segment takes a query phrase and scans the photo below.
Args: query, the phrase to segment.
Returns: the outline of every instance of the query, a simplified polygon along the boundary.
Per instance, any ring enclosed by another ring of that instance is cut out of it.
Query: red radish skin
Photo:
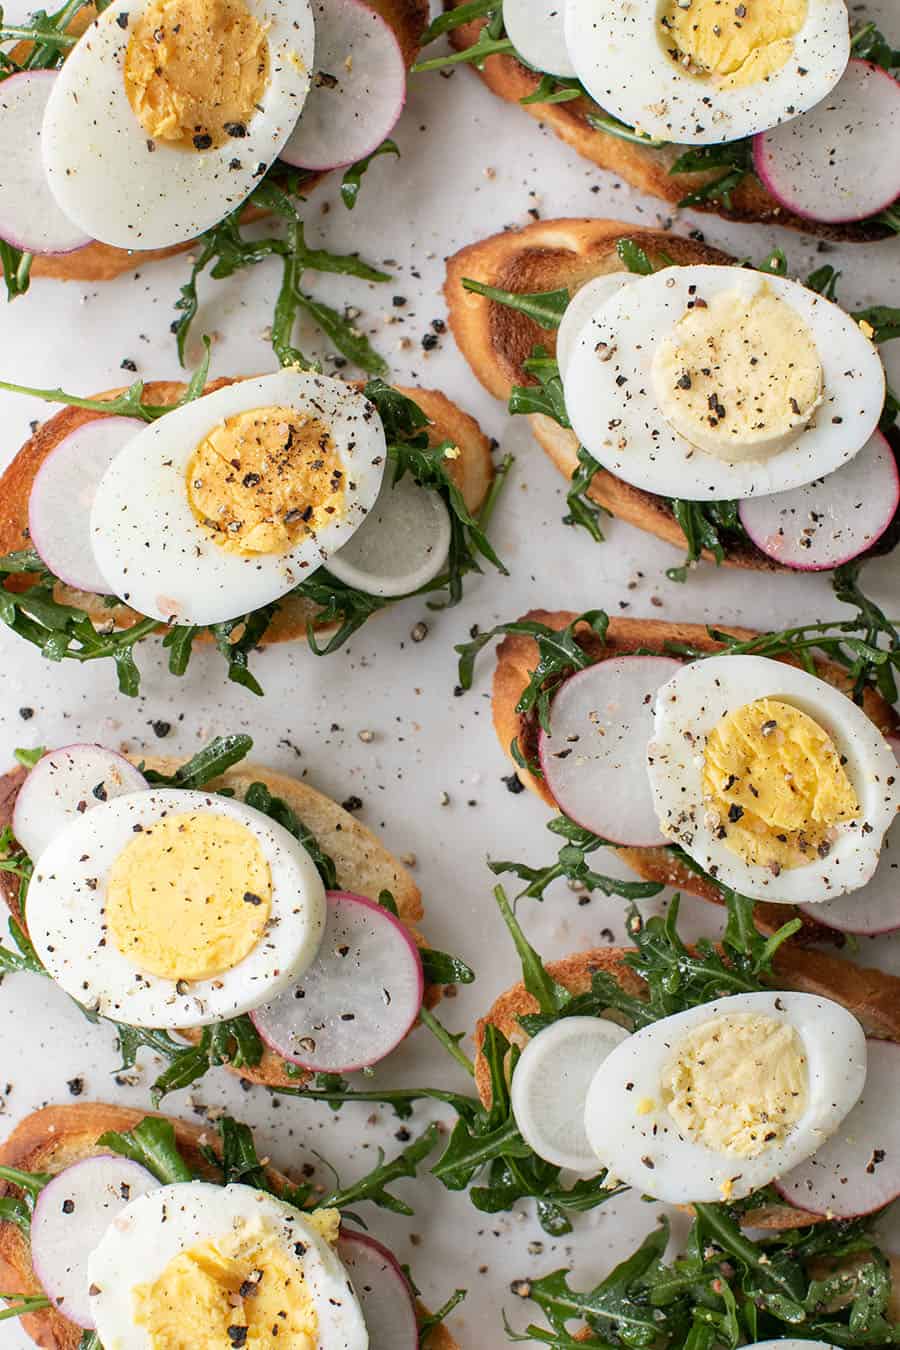
[[[33,861],[37,860],[52,840],[72,821],[115,797],[148,789],[147,781],[136,767],[116,752],[95,744],[74,744],[53,750],[44,755],[30,771],[17,796],[13,812],[12,827],[15,838]]]
[[[92,240],[68,219],[56,203],[46,182],[40,142],[44,110],[58,73],[50,70],[25,71],[12,75],[0,84],[0,159],[4,166],[0,198],[0,238],[28,254],[65,254],[86,246]]]
[[[783,565],[802,571],[829,570],[871,549],[890,526],[900,505],[900,475],[892,448],[883,433],[877,431],[853,459],[824,478],[788,492],[746,499],[739,502],[739,515],[745,531],[760,551]]]
[[[822,223],[845,224],[864,220],[891,206],[900,195],[900,84],[884,69],[867,61],[852,59],[836,88],[819,104],[803,115],[754,137],[753,154],[755,171],[769,193],[795,216]]]
[[[338,1255],[347,1270],[362,1308],[369,1336],[369,1350],[418,1350],[418,1322],[413,1293],[405,1276],[395,1257],[387,1248],[370,1236],[350,1229],[342,1228],[337,1247]]]
[[[667,842],[660,831],[646,768],[646,748],[653,731],[653,704],[657,690],[675,674],[682,664],[674,658],[653,656],[624,656],[607,659],[571,676],[558,690],[551,706],[549,735],[542,731],[539,740],[539,757],[545,780],[560,809],[580,826],[617,845],[651,848]]]
[[[407,1036],[419,1014],[425,989],[420,951],[405,926],[384,907],[367,898],[348,892],[327,892],[326,930],[316,959],[294,986],[250,1014],[262,1039],[277,1055],[312,1072],[350,1072],[366,1068],[385,1058]]]

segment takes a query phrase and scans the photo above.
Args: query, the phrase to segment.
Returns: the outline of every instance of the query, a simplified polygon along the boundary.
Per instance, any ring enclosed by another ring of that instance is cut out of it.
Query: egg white
[[[119,2],[104,10],[74,47],[58,76],[46,107],[40,144],[48,185],[63,213],[90,236],[114,247],[141,250],[169,247],[187,241],[220,221],[249,195],[286,142],[303,107],[310,83],[315,30],[309,0],[247,0],[248,10],[268,31],[270,79],[243,138],[230,140],[220,147],[196,152],[149,139],[127,98],[123,73],[126,51],[136,21],[150,6],[152,0],[134,0],[124,8]],[[130,22],[123,29],[118,20],[123,12]]]
[[[861,1095],[866,1075],[866,1041],[857,1019],[835,1002],[808,994],[764,992],[732,996],[676,1014],[642,1028],[613,1049],[592,1080],[585,1107],[585,1129],[599,1162],[616,1178],[660,1200],[674,1204],[720,1201],[725,1193],[739,1199],[766,1185],[812,1154],[833,1133]],[[802,1117],[784,1140],[752,1158],[722,1153],[683,1135],[662,1101],[661,1079],[679,1041],[692,1030],[715,1017],[748,1013],[787,1022],[798,1032],[807,1059],[808,1101]],[[645,1114],[638,1114],[638,1104],[650,1100],[655,1106]]]
[[[314,960],[324,931],[326,892],[310,855],[285,828],[242,802],[196,790],[154,788],[109,800],[65,827],[40,857],[29,890],[28,924],[31,940],[50,977],[86,1008],[126,1024],[159,1028],[200,1027],[250,1011],[288,987]],[[272,880],[271,921],[255,948],[231,969],[209,979],[190,982],[181,994],[178,982],[137,970],[108,937],[104,916],[110,867],[133,839],[136,826],[148,828],[172,812],[215,813],[240,822],[253,834],[270,868]]]
[[[104,1345],[120,1350],[151,1350],[151,1335],[133,1321],[133,1293],[135,1285],[153,1283],[179,1254],[195,1246],[229,1236],[239,1224],[262,1222],[301,1269],[315,1303],[319,1321],[318,1343],[328,1350],[367,1350],[369,1341],[361,1308],[346,1271],[335,1252],[300,1211],[266,1193],[240,1183],[223,1186],[197,1181],[162,1186],[129,1204],[112,1223],[88,1259],[88,1280],[97,1291],[90,1298],[98,1336]],[[294,1255],[297,1242],[306,1247],[303,1256]]]
[[[593,278],[575,292],[570,299],[556,333],[556,357],[560,372],[564,379],[572,354],[582,333],[604,303],[625,286],[637,279],[633,274],[623,270],[612,272]]]
[[[664,49],[658,29],[659,0],[607,0],[600,6],[593,0],[565,0],[565,43],[580,80],[598,104],[623,122],[658,140],[697,145],[717,144],[753,135],[789,120],[818,104],[838,82],[850,58],[849,19],[845,0],[810,0],[806,21],[794,40],[793,54],[783,67],[765,80],[734,89],[717,87],[712,79],[693,76],[673,62]]]
[[[655,494],[690,500],[738,499],[788,490],[820,478],[848,462],[867,443],[882,414],[885,394],[885,372],[875,346],[840,307],[795,281],[732,266],[695,265],[671,267],[635,280],[606,299],[581,329],[562,376],[567,413],[578,439],[607,469],[626,482]],[[813,334],[824,373],[824,398],[813,419],[790,446],[763,461],[727,462],[698,449],[673,429],[658,408],[650,370],[657,347],[695,299],[736,291],[751,297],[763,285],[794,309]]]
[[[386,448],[383,425],[372,403],[346,383],[318,374],[288,369],[267,376],[239,381],[187,404],[143,428],[116,456],[98,485],[90,520],[91,545],[98,565],[113,593],[139,612],[164,622],[204,625],[227,621],[279,599],[308,576],[353,535],[377,499],[384,471]],[[243,556],[225,551],[192,513],[186,487],[186,471],[197,445],[214,427],[232,415],[266,406],[286,406],[311,413],[327,425],[345,476],[344,512],[283,554]]]
[[[657,691],[654,707],[654,732],[647,749],[648,774],[661,830],[722,884],[753,898],[784,903],[816,903],[862,887],[876,870],[883,839],[900,806],[896,758],[890,744],[863,711],[849,697],[819,678],[779,661],[752,655],[716,656],[687,665]],[[716,822],[709,817],[702,786],[703,757],[707,738],[722,718],[750,702],[766,697],[785,701],[811,716],[830,736],[840,754],[846,757],[845,769],[860,803],[859,820],[837,825],[829,854],[800,867],[784,869],[776,878],[767,868],[744,861],[716,835]]]

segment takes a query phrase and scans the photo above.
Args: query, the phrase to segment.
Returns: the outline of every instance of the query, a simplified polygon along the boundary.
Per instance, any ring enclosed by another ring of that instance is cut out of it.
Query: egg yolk
[[[205,813],[174,813],[141,830],[116,858],[109,872],[105,918],[109,934],[117,949],[141,971],[173,980],[203,980],[232,969],[256,947],[266,930],[270,916],[272,893],[271,871],[257,839],[245,825],[223,814]]]
[[[748,704],[725,716],[711,732],[704,751],[703,790],[720,838],[746,862],[766,867],[776,875],[782,870],[804,865],[828,855],[835,827],[859,816],[859,802],[831,736],[811,717],[792,705],[765,697]]]
[[[750,1158],[783,1141],[805,1112],[807,1097],[807,1063],[802,1041],[793,1027],[778,1019],[755,1014],[734,1014],[717,1017],[694,1028],[678,1043],[662,1077],[661,1090],[664,1103],[683,1134],[718,1152]]]
[[[698,295],[671,331],[658,345],[652,363],[653,389],[660,411],[673,429],[695,446],[725,462],[765,459],[792,444],[813,416],[823,397],[824,376],[814,336],[797,312],[763,284],[751,296],[735,291],[717,293],[708,302]]]
[[[186,478],[188,497],[194,516],[212,532],[215,542],[226,551],[243,555],[280,554],[344,513],[346,479],[329,431],[320,420],[291,408],[275,406],[246,411],[225,419],[200,442],[189,461]]]
[[[793,55],[795,39],[806,23],[808,0],[712,0],[665,0],[659,19],[660,39],[669,57],[690,74],[712,80],[720,87],[742,87],[761,82],[781,70]]]
[[[318,1350],[318,1310],[303,1271],[303,1241],[298,1241],[293,1250],[257,1221],[251,1221],[221,1238],[195,1246],[174,1257],[153,1282],[134,1287],[134,1322],[146,1330],[151,1350],[228,1350],[232,1347],[245,1347],[249,1350]],[[333,1244],[337,1237],[339,1218],[336,1211],[323,1211],[324,1220],[317,1225]]]
[[[206,150],[243,137],[266,88],[269,76],[269,51],[265,30],[242,0],[154,0],[137,18],[125,54],[124,73],[125,90],[134,114],[150,138],[189,149]]]

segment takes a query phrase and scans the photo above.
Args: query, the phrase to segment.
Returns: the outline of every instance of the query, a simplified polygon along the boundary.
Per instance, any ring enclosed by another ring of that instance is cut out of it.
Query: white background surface
[[[468,1029],[497,993],[518,978],[513,952],[493,904],[486,858],[511,857],[542,864],[556,855],[545,807],[529,794],[512,795],[501,780],[510,770],[490,726],[488,694],[492,659],[482,658],[473,692],[456,699],[453,642],[535,605],[772,627],[836,615],[838,608],[822,576],[767,577],[703,568],[683,587],[667,582],[663,569],[679,559],[669,548],[623,524],[609,521],[602,546],[561,526],[565,485],[528,436],[475,382],[448,334],[426,355],[420,340],[443,311],[443,258],[469,241],[539,216],[606,215],[653,227],[669,213],[586,164],[518,110],[491,98],[471,71],[416,77],[397,135],[404,158],[375,161],[353,214],[345,212],[332,181],[312,197],[307,213],[309,242],[361,253],[396,276],[380,288],[338,277],[313,288],[334,303],[354,302],[397,379],[442,389],[481,419],[486,431],[516,453],[516,467],[497,515],[494,539],[512,574],[472,581],[461,608],[438,615],[413,602],[375,619],[341,654],[319,661],[299,645],[259,653],[253,666],[268,694],[261,700],[224,681],[220,657],[199,649],[184,680],[170,678],[153,643],[139,649],[143,693],[133,701],[116,695],[112,664],[52,666],[0,630],[0,765],[11,761],[14,747],[92,739],[128,748],[188,756],[213,734],[249,731],[259,763],[302,776],[339,800],[357,794],[364,803],[360,815],[400,855],[413,854],[426,905],[425,933],[436,946],[461,953],[480,976],[442,1014],[454,1029]],[[619,1201],[577,1221],[574,1237],[554,1243],[524,1211],[489,1218],[428,1178],[397,1187],[417,1208],[414,1220],[395,1220],[369,1208],[371,1224],[413,1268],[426,1302],[435,1307],[458,1285],[470,1293],[450,1324],[462,1345],[479,1350],[504,1345],[500,1308],[521,1325],[525,1311],[509,1290],[510,1281],[573,1263],[578,1277],[593,1282],[654,1223],[654,1208],[635,1200]],[[99,286],[36,282],[27,297],[0,309],[0,375],[8,380],[90,393],[130,380],[119,364],[130,357],[146,379],[178,376],[169,323],[188,262],[182,257]],[[85,1098],[148,1105],[149,1065],[132,1087],[116,1083],[113,1036],[87,1024],[62,993],[35,976],[7,976],[0,988],[0,1127],[4,1132],[41,1104],[69,1100],[68,1079],[83,1078]],[[371,1167],[377,1144],[396,1151],[398,1122],[386,1111],[347,1107],[336,1117],[323,1106],[244,1091],[225,1071],[212,1071],[200,1086],[167,1099],[167,1110],[189,1116],[198,1104],[227,1108],[256,1127],[261,1150],[290,1170],[324,1153],[347,1181]],[[900,303],[900,242],[817,253],[815,243],[782,231],[733,226],[684,213],[673,224],[680,233],[699,226],[709,242],[759,260],[777,242],[800,277],[825,259],[841,269],[844,304]],[[274,363],[265,335],[279,274],[274,261],[224,283],[206,283],[194,334],[214,333],[213,375],[267,371]],[[544,904],[521,911],[531,938],[548,958],[624,936],[622,903],[595,898],[585,906],[563,885]],[[467,1084],[423,1031],[389,1060],[378,1079],[393,1084]],[[45,404],[0,394],[3,463],[11,459]],[[896,596],[900,557],[868,566],[864,584],[885,605]],[[884,939],[863,944],[860,960],[900,969],[899,944]],[[713,920],[701,902],[687,898],[682,911],[693,932]],[[29,1343],[18,1327],[4,1324],[1,1343],[12,1350]],[[885,353],[893,385],[900,387],[900,342]],[[418,619],[429,625],[427,641],[413,645],[408,634]],[[150,724],[171,721],[171,733],[160,741]],[[315,338],[303,332],[298,345],[315,352]],[[418,1110],[411,1126],[421,1128],[428,1116]],[[900,42],[896,17],[887,35]]]

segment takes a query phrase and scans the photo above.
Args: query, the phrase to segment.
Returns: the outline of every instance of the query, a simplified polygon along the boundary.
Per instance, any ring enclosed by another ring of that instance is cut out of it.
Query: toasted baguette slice
[[[189,241],[166,248],[140,251],[121,249],[94,240],[87,245],[70,253],[37,255],[33,258],[31,276],[85,282],[109,281],[123,273],[141,268],[147,264],[188,251],[195,247],[197,241]],[[428,21],[429,8],[426,0],[368,0],[371,5],[393,29],[408,67],[412,65],[418,53],[421,38]],[[329,176],[326,172],[311,175],[303,181],[302,192],[304,197]],[[248,222],[269,214],[256,208],[247,208],[242,217]],[[73,27],[79,34],[85,27],[83,20]],[[28,53],[23,43],[19,55]]]
[[[612,172],[637,189],[676,207],[684,198],[722,175],[722,169],[697,173],[670,175],[670,168],[687,147],[670,145],[654,149],[593,128],[587,118],[601,110],[587,96],[559,104],[536,103],[522,105],[522,109],[599,168]],[[863,243],[888,237],[889,230],[873,222],[833,225],[800,219],[775,200],[753,174],[749,173],[730,195],[730,207],[721,201],[696,204],[693,209],[710,213],[735,221],[775,224],[829,239]],[[537,90],[541,77],[509,54],[489,56],[478,73],[491,92],[510,103],[517,103]],[[451,43],[459,52],[474,45],[486,20],[478,18],[450,32]],[[445,10],[455,8],[465,0],[445,0]]]
[[[271,771],[261,766],[240,764],[209,785],[213,789],[227,785],[241,799],[252,782],[263,782],[275,796],[282,797],[313,834],[323,849],[335,862],[339,887],[376,900],[383,889],[393,893],[399,917],[422,948],[428,944],[415,927],[423,916],[421,893],[408,869],[387,850],[377,837],[337,803],[304,782]],[[257,1066],[225,1067],[238,1077],[270,1088],[295,1088],[305,1086],[314,1076],[299,1069],[288,1075],[284,1060],[266,1048]],[[0,828],[11,826],[16,797],[27,772],[18,767],[0,778]],[[10,873],[0,871],[0,893],[12,915],[24,924],[19,906],[17,881]],[[130,756],[134,761],[160,773],[173,774],[180,761],[169,757]],[[442,986],[427,986],[425,1004],[431,1008],[441,999]],[[182,1032],[188,1040],[200,1040],[199,1030]]]
[[[97,1148],[97,1141],[105,1132],[130,1130],[150,1113],[101,1103],[80,1103],[42,1108],[24,1119],[0,1148],[0,1164],[22,1171],[56,1173],[78,1161],[104,1151]],[[40,1295],[43,1291],[32,1266],[28,1240],[13,1224],[0,1222],[0,1286],[5,1294]],[[36,1344],[44,1350],[78,1350],[82,1331],[53,1308],[22,1317],[20,1322]],[[202,1145],[218,1150],[218,1134],[194,1124],[172,1118],[179,1149],[191,1168],[215,1181],[215,1173],[202,1153]],[[444,1326],[435,1328],[425,1343],[425,1350],[459,1350],[458,1344]],[[290,1178],[270,1167],[266,1170],[276,1189],[290,1184]],[[0,1194],[9,1193],[9,1185],[0,1181]],[[420,1304],[420,1316],[426,1314]]]
[[[509,756],[514,739],[528,762],[536,759],[538,729],[533,719],[524,718],[516,708],[537,661],[537,644],[524,634],[507,635],[499,645],[493,683],[492,710],[495,729],[503,749]],[[641,650],[665,654],[669,643],[687,643],[700,650],[713,652],[722,649],[703,625],[613,617],[610,621],[605,644],[586,629],[583,646],[596,661]],[[660,882],[717,904],[723,903],[718,889],[683,865],[665,848],[618,847],[614,851],[645,880]],[[808,940],[840,942],[842,937],[792,906],[759,901],[755,906],[755,921],[762,931],[771,933],[795,916],[805,925],[798,936]],[[865,691],[864,710],[885,735],[896,735],[900,724],[897,711],[873,690]],[[833,663],[823,660],[816,661],[817,676],[846,692],[850,686],[845,670]],[[523,617],[562,630],[577,617],[574,613],[533,610]],[[516,771],[522,782],[550,806],[559,809],[545,782],[517,764]],[[896,1010],[884,1008],[881,1013],[900,1022],[900,982],[886,986],[888,996],[897,999]],[[826,959],[817,953],[802,956],[791,943],[791,961]],[[728,633],[743,640],[754,636],[752,630],[726,626]]]
[[[104,414],[67,406],[40,425],[12,460],[0,478],[0,555],[29,547],[28,506],[32,483],[41,465],[58,443],[82,425]],[[449,439],[460,449],[460,455],[446,463],[470,511],[478,511],[494,478],[490,444],[476,421],[438,391],[398,387],[400,392],[414,400],[430,420],[428,434],[433,445]],[[295,597],[283,600],[260,645],[307,638],[307,623],[315,619],[316,607],[303,598]],[[59,585],[55,594],[61,602],[79,606],[97,623],[115,622],[117,627],[129,627],[142,617],[124,605],[110,609],[100,597]],[[145,403],[160,406],[176,403],[186,387],[181,382],[161,381],[145,385]],[[219,378],[207,385],[208,394],[235,381]],[[120,388],[96,396],[113,398],[124,391]],[[202,642],[210,639],[206,629],[198,636]]]

